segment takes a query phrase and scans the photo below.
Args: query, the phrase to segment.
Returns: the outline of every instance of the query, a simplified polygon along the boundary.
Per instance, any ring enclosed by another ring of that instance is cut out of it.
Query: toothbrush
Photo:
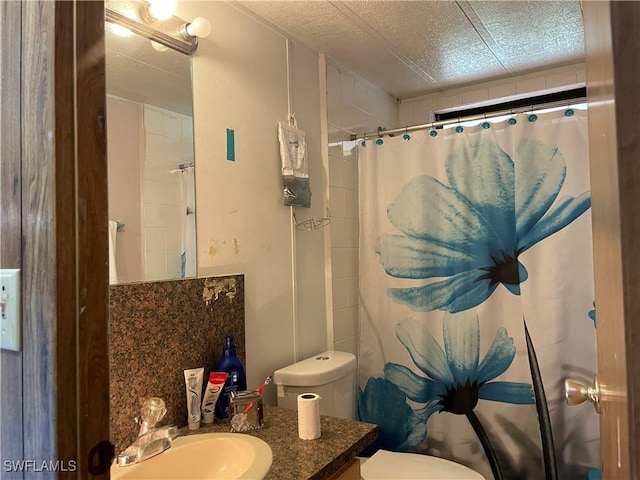
[[[257,390],[258,394],[262,394],[263,391],[268,384],[271,383],[272,379],[271,375],[267,376],[262,384]]]
[[[262,383],[260,387],[256,390],[259,395],[261,395],[268,384],[271,382],[272,378],[271,376],[267,376],[263,383]],[[253,406],[254,402],[252,400],[247,406],[244,411],[245,416]]]
[[[247,431],[251,428],[248,422],[247,415],[251,409],[254,405],[254,401],[251,401],[245,408],[243,412],[235,415],[231,418],[232,431],[240,432]],[[272,377],[268,375],[264,381],[256,391],[260,396],[265,388],[271,381]]]

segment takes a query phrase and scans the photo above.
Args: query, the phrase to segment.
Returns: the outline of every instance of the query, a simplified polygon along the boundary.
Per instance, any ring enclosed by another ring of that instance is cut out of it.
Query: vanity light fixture
[[[109,23],[108,26],[112,32],[121,37],[125,37],[125,38],[130,36],[134,33],[129,29],[118,24],[114,23]]]
[[[196,17],[192,22],[185,25],[185,31],[187,35],[194,37],[205,38],[210,34],[211,30],[211,26],[208,20],[202,17]]]
[[[164,45],[153,40],[151,40],[151,44],[154,49],[159,52],[163,52],[169,49],[168,48],[168,47]]]
[[[158,44],[175,50],[187,55],[191,55],[196,51],[198,44],[198,39],[206,36],[211,32],[211,27],[208,21],[202,17],[198,17],[192,21],[188,22],[174,15],[176,0],[105,0],[105,17],[106,21],[127,29]]]
[[[143,7],[148,15],[154,19],[161,20],[166,20],[173,16],[175,12],[176,6],[176,0],[149,0]]]

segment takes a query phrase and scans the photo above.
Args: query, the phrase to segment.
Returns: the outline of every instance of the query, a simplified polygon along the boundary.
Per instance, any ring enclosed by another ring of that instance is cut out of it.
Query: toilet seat
[[[371,457],[361,464],[361,476],[363,480],[426,480],[430,479],[445,480],[486,480],[483,476],[467,467],[445,459],[427,455],[394,452],[379,450]]]

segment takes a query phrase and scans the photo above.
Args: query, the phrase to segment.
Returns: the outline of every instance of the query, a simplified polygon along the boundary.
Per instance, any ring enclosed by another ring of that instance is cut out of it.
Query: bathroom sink
[[[263,479],[272,464],[272,451],[268,444],[258,438],[248,434],[230,433],[205,433],[178,437],[173,440],[171,448],[162,453],[140,463],[123,467],[114,464],[111,468],[111,479],[159,480],[186,479],[192,480],[205,479]]]

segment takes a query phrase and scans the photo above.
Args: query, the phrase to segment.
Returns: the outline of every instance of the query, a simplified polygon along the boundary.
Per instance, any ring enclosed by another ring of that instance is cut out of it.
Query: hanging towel
[[[117,222],[109,220],[109,225],[109,284],[117,284],[116,254],[116,238],[118,226]]]

